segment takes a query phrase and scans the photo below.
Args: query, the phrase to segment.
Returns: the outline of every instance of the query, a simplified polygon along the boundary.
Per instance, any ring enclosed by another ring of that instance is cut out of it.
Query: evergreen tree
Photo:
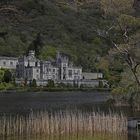
[[[31,87],[37,87],[37,84],[35,79],[33,79],[33,81],[31,83]]]
[[[12,81],[12,73],[8,70],[6,70],[3,77],[3,82],[4,82],[8,83]]]

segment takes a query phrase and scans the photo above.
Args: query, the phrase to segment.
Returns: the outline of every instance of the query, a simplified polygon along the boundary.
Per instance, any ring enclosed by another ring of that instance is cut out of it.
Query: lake
[[[134,111],[127,107],[113,107],[105,103],[111,96],[112,95],[108,92],[49,92],[33,93],[29,92],[31,93],[14,93],[0,94],[0,113],[2,117],[2,115],[9,116],[9,115],[16,116],[17,114],[20,116],[24,116],[28,115],[32,112],[37,112],[44,111],[44,110],[50,113],[54,113],[60,111],[66,111],[64,110],[71,111],[78,110],[78,112],[86,113],[90,113],[94,111],[97,112],[103,112],[106,114],[110,113],[108,112],[112,112],[115,114],[119,114],[123,113],[125,115],[123,116],[132,117],[138,117],[140,116],[140,112],[132,112]],[[135,131],[130,131],[127,136],[121,135],[123,136],[119,137],[117,136],[109,139],[113,140],[137,140],[138,137]],[[41,140],[44,138],[35,138],[34,136],[29,138],[26,138],[22,136],[20,139],[18,136],[17,140],[29,140],[34,139]],[[6,139],[10,140],[14,140],[17,138],[13,137],[15,138],[9,137],[11,138],[1,138],[2,140],[6,140]],[[75,140],[77,139],[82,140],[84,139],[74,138],[71,140]],[[67,139],[62,137],[61,139]],[[89,140],[94,138],[88,138]]]

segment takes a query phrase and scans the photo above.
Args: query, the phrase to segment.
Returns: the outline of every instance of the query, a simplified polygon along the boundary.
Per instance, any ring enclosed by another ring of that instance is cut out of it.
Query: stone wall
[[[64,83],[62,84],[69,85],[79,87],[99,87],[101,81],[103,85],[104,86],[108,87],[108,85],[107,80],[81,80],[77,81],[69,80],[58,80],[53,82],[57,85],[58,84]],[[37,86],[46,86],[48,84],[48,80],[36,80]],[[16,80],[17,85],[18,84],[20,84],[24,83],[24,80]],[[28,84],[32,81],[27,81],[27,85]]]

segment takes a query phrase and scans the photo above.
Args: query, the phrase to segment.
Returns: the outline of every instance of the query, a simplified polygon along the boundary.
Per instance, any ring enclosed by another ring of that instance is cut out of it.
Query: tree
[[[48,82],[47,87],[51,88],[55,87],[55,84],[53,80],[48,80]]]
[[[0,69],[0,82],[2,82],[4,74],[4,70],[2,69]]]
[[[129,13],[133,10],[133,6],[134,0],[101,0],[101,7],[103,10],[105,14],[105,16],[114,17],[118,16],[127,12],[128,13]]]
[[[35,38],[30,45],[28,49],[28,51],[31,50],[35,50],[36,57],[37,56],[41,55],[40,54],[40,51],[43,45],[43,42],[41,33],[38,33]]]
[[[8,70],[6,70],[3,77],[3,82],[4,82],[8,83],[12,81],[12,73]]]
[[[140,87],[140,81],[137,70],[140,64],[140,40],[140,18],[132,16],[133,9],[133,5],[134,1],[132,0],[101,0],[102,9],[104,10],[104,14],[112,20],[112,24],[111,25],[106,32],[106,37],[111,41],[113,48],[110,52],[114,55],[115,54],[120,55],[120,59],[121,57],[130,69],[134,76],[138,86]]]
[[[37,87],[37,84],[35,79],[33,79],[33,81],[31,83],[31,87]]]
[[[56,48],[51,46],[44,46],[41,51],[40,54],[41,59],[44,59],[55,58],[56,54]]]
[[[105,71],[107,74],[109,70],[109,61],[107,57],[102,57],[96,65],[97,69],[103,71]]]

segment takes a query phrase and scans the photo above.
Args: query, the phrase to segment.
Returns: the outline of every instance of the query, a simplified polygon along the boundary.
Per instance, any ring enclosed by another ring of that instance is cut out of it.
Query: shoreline
[[[18,93],[26,92],[30,93],[31,92],[36,92],[34,93],[39,92],[64,92],[71,91],[69,92],[74,91],[78,91],[76,92],[80,91],[83,92],[81,91],[86,92],[84,91],[90,92],[94,92],[92,91],[97,92],[97,91],[100,92],[98,91],[102,92],[107,91],[111,91],[111,89],[109,88],[60,88],[54,87],[56,88],[19,88],[4,90],[0,90],[0,94],[3,93],[13,93],[20,92]]]

